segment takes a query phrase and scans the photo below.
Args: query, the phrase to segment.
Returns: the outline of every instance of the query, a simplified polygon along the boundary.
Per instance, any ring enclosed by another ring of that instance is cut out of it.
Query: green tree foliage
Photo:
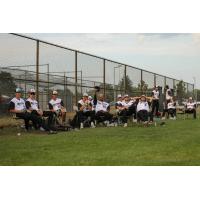
[[[17,86],[16,85],[14,81],[14,79],[10,73],[6,72],[2,72],[4,71],[0,72],[0,95],[4,95],[11,96],[11,94],[13,94]]]
[[[177,98],[180,104],[182,103],[184,98],[186,98],[186,88],[185,84],[182,80],[176,85],[177,97]]]

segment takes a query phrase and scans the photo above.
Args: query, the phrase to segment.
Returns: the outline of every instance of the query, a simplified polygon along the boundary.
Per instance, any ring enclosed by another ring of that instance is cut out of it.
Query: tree
[[[14,81],[14,79],[10,73],[1,71],[0,74],[0,95],[5,95],[9,96],[14,93],[15,90],[17,86],[16,85]]]
[[[126,77],[124,75],[123,77],[119,82],[118,86],[119,90],[130,95],[132,95],[132,94],[134,90],[133,85],[133,83],[127,74]]]
[[[141,83],[138,84],[138,90],[141,91],[142,94],[147,94],[148,88],[148,84],[144,83],[146,82],[142,80]]]
[[[176,86],[177,95],[177,99],[178,99],[180,105],[183,101],[183,100],[186,96],[186,88],[185,83],[181,80]]]

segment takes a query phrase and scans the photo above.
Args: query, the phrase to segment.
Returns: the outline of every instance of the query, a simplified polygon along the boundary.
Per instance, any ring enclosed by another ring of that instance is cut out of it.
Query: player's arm
[[[8,109],[10,113],[22,113],[25,111],[23,110],[17,110],[16,111],[14,102],[10,102],[9,104],[9,108]]]

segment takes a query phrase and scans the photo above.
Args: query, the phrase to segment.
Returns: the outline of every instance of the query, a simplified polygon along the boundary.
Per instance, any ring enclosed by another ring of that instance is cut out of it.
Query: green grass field
[[[15,128],[5,128],[0,131],[0,165],[5,166],[79,166],[186,166],[193,166],[200,165],[200,121],[198,120],[186,119],[188,120],[167,121],[165,126],[150,127],[146,128],[137,126],[126,128],[121,127],[113,128],[107,128],[85,129],[80,131],[60,133],[56,135],[49,135],[42,133],[24,133],[20,136],[16,136],[19,131]]]

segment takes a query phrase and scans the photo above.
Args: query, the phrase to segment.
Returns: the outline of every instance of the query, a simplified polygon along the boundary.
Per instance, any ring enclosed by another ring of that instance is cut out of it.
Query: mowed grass
[[[180,119],[176,121],[167,121],[165,126],[150,127],[146,128],[137,126],[125,128],[121,127],[113,128],[107,128],[85,129],[80,131],[60,133],[56,135],[49,135],[42,133],[24,133],[20,136],[16,136],[19,131],[15,128],[6,128],[0,131],[0,165],[7,166],[81,166],[195,166],[200,165],[200,121],[191,119],[183,120]]]

